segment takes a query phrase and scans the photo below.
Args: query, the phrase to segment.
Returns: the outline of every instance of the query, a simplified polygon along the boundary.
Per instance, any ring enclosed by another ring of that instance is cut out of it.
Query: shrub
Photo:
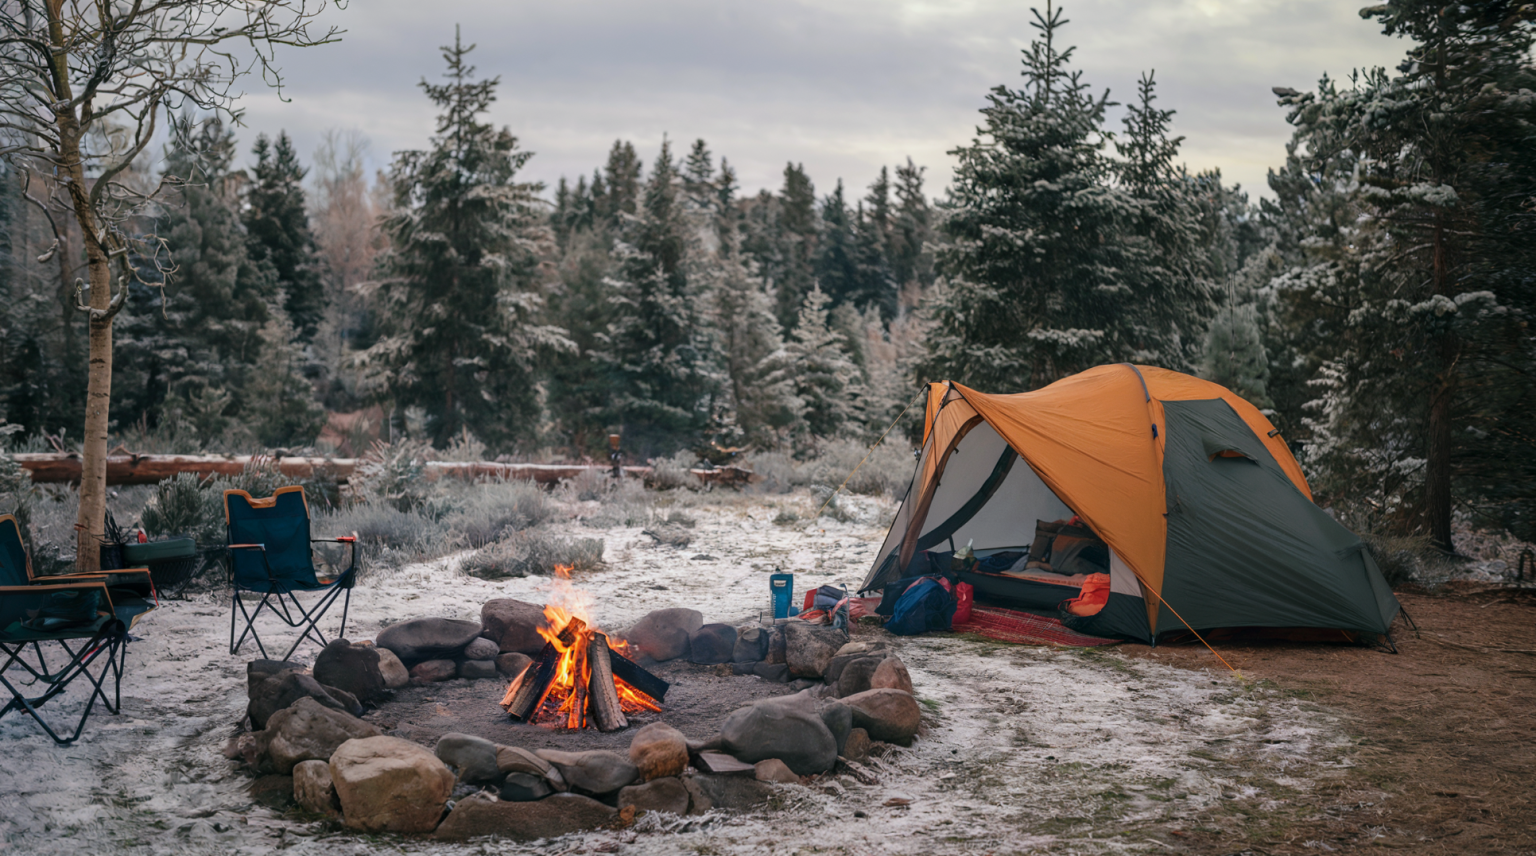
[[[356,503],[345,508],[317,515],[313,527],[314,533],[319,537],[356,534],[361,544],[405,551],[418,556],[439,555],[451,548],[455,542],[447,527],[434,519],[412,511],[404,511],[386,504],[368,503]]]
[[[561,537],[540,529],[520,532],[515,536],[491,543],[466,557],[460,567],[465,574],[485,579],[495,579],[552,574],[556,565],[570,566],[574,571],[589,571],[601,568],[604,543],[601,539]]]
[[[444,524],[468,546],[478,548],[498,540],[510,531],[521,530],[540,525],[555,516],[558,510],[545,491],[532,481],[493,482],[470,486],[464,491],[458,508],[443,519]]]
[[[182,472],[158,484],[140,516],[141,525],[150,537],[157,537],[186,534],[202,545],[223,543],[226,537],[222,504],[222,490],[216,490],[192,473]]]
[[[689,472],[698,462],[697,456],[684,450],[671,457],[654,459],[650,462],[652,469],[645,481],[647,486],[660,490],[668,490],[685,487],[696,487],[700,482]]]
[[[799,462],[787,453],[774,451],[754,453],[746,462],[759,478],[757,489],[769,492],[785,492],[800,486],[822,485],[835,489],[847,479],[845,491],[856,494],[900,496],[907,490],[916,469],[910,448],[900,441],[888,438],[871,452],[861,443],[851,440],[834,440],[825,444],[817,457]]]
[[[600,528],[619,527],[636,527],[648,525],[653,498],[640,480],[627,478],[620,481],[601,497],[602,505],[596,512],[582,519],[584,525]]]
[[[427,506],[440,497],[436,488],[426,477],[426,462],[431,458],[431,447],[424,440],[405,440],[392,444],[377,440],[359,462],[350,482],[358,498],[370,502],[388,504],[401,511],[410,511]]]

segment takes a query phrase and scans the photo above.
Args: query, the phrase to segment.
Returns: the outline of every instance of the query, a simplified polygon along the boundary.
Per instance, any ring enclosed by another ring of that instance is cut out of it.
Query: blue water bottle
[[[784,619],[791,616],[793,585],[793,574],[787,573],[775,573],[770,576],[770,587],[773,615],[774,619]]]

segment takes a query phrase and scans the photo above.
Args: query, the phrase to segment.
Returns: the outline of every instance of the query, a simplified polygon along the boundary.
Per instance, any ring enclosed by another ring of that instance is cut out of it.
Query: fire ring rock
[[[376,646],[393,651],[405,664],[412,665],[426,660],[451,658],[460,654],[481,632],[481,625],[477,622],[436,617],[429,617],[410,620],[392,625],[380,633],[376,639]]]
[[[681,732],[663,722],[654,722],[643,727],[635,733],[628,752],[629,758],[638,770],[642,779],[648,782],[656,779],[679,776],[686,769],[689,758],[686,738]]]
[[[880,688],[866,691],[842,698],[841,702],[853,709],[853,723],[856,727],[865,729],[872,739],[905,745],[909,745],[920,724],[921,712],[919,705],[911,694],[898,689]]]
[[[312,697],[302,697],[289,707],[275,713],[268,719],[267,728],[256,735],[259,754],[269,759],[274,770],[280,774],[288,774],[301,762],[312,760],[327,761],[340,745],[352,739],[378,736],[382,733],[376,726],[341,711],[326,707]]]
[[[726,752],[748,764],[777,757],[798,775],[815,775],[831,769],[837,757],[836,739],[819,714],[807,703],[800,703],[797,696],[786,699],[769,699],[734,711],[725,720],[721,728],[722,745]]]
[[[324,686],[312,676],[298,671],[285,670],[256,681],[252,675],[247,713],[251,720],[253,728],[264,729],[273,714],[290,706],[301,698],[309,697],[326,707],[354,715],[362,714],[363,709],[354,696],[338,688]]]
[[[527,842],[545,838],[552,838],[587,829],[592,829],[612,820],[617,813],[615,809],[589,798],[571,794],[559,794],[533,802],[498,801],[494,797],[477,795],[459,801],[453,811],[437,830],[436,839],[452,841],[463,841],[475,837],[494,835]]]
[[[378,664],[385,686],[390,689],[398,689],[408,685],[411,676],[403,663],[393,651],[373,646],[378,656]]]
[[[457,769],[459,780],[469,784],[493,784],[501,781],[502,773],[499,767],[497,746],[489,741],[476,736],[459,733],[446,733],[439,738],[434,749],[435,756],[452,768]]]
[[[595,795],[609,794],[636,781],[639,777],[639,770],[628,759],[613,752],[604,750],[593,750],[577,752],[541,749],[534,753],[549,763],[559,772],[566,783],[573,789]]]
[[[897,656],[891,656],[884,660],[875,671],[870,680],[870,688],[878,689],[883,688],[899,689],[910,694],[914,694],[914,688],[908,671],[903,662]]]
[[[342,807],[345,826],[367,831],[410,832],[430,832],[437,826],[454,786],[455,777],[435,755],[417,744],[394,737],[380,736],[346,741],[330,758],[330,772]]]
[[[388,695],[385,679],[380,666],[380,654],[374,646],[352,644],[347,639],[333,639],[316,658],[312,671],[315,679],[323,685],[340,688],[350,693],[363,702],[379,701]]]
[[[742,663],[755,663],[763,661],[768,654],[769,632],[760,627],[749,627],[738,630],[736,639],[731,658],[733,662]]]
[[[458,670],[458,665],[455,661],[446,659],[433,659],[418,663],[411,668],[409,674],[416,680],[427,683],[445,681],[456,677]]]
[[[617,801],[619,807],[633,806],[638,810],[664,812],[682,816],[688,813],[690,802],[690,793],[684,786],[681,780],[675,777],[657,778],[645,784],[626,787],[619,791]]]
[[[498,655],[494,661],[498,672],[501,676],[510,679],[515,678],[532,662],[532,658],[527,655],[517,652],[509,652]]]
[[[820,679],[836,653],[848,641],[845,632],[834,628],[808,624],[800,621],[790,621],[784,625],[785,655],[792,675],[803,678]]]
[[[494,661],[500,652],[497,643],[482,637],[474,640],[465,647],[463,654],[464,659],[478,661]]]
[[[704,625],[690,636],[689,643],[690,649],[689,662],[704,665],[713,665],[731,662],[737,640],[737,632],[735,628],[726,624],[717,623]]]
[[[871,689],[871,680],[883,661],[874,657],[861,657],[845,664],[836,681],[837,696],[841,697],[853,695]]]
[[[690,637],[703,626],[703,618],[699,611],[686,608],[668,608],[650,612],[621,636],[643,654],[659,662],[678,658],[688,654]]]
[[[497,598],[486,602],[482,607],[481,618],[483,628],[481,635],[486,639],[497,644],[500,653],[516,652],[536,657],[542,650],[545,640],[537,631],[548,623],[541,606],[509,598]]]
[[[308,760],[299,763],[293,767],[294,798],[299,805],[309,811],[330,817],[336,817],[340,815],[339,805],[327,760]]]

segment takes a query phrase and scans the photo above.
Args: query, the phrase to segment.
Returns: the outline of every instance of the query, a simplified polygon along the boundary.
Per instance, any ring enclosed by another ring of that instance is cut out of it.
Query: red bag
[[[957,606],[951,624],[963,624],[968,622],[972,615],[974,599],[974,588],[971,584],[962,582],[956,585],[954,592]]]
[[[1060,606],[1071,614],[1078,616],[1096,616],[1106,604],[1110,591],[1110,574],[1089,574],[1084,581],[1078,597],[1064,601]]]

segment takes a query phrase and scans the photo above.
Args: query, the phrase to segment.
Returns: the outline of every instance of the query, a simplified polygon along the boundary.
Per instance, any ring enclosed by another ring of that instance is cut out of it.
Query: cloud
[[[286,103],[256,87],[242,101],[249,133],[287,129],[303,152],[312,152],[327,128],[358,128],[370,138],[380,166],[394,150],[426,146],[435,112],[417,85],[423,77],[438,80],[444,66],[437,47],[451,42],[458,23],[481,75],[502,79],[491,120],[508,126],[535,155],[525,175],[546,182],[592,172],[616,138],[630,139],[651,159],[665,133],[682,149],[700,136],[732,162],[747,190],[778,187],[786,161],[803,162],[824,194],[840,176],[852,187],[866,186],[881,167],[912,159],[928,168],[931,191],[938,193],[954,164],[947,151],[972,139],[986,93],[993,85],[1017,85],[1021,51],[1035,35],[1028,6],[999,0],[843,0],[659,0],[649,3],[593,0],[541,3],[447,0],[431,3],[367,0],[335,12],[333,21],[348,30],[341,44],[279,54],[287,76]],[[1405,47],[1359,19],[1351,4],[1325,0],[1105,0],[1067,4],[1065,36],[1087,81],[1125,100],[1143,69],[1156,69],[1161,106],[1176,109],[1175,130],[1187,137],[1183,156],[1193,168],[1217,167],[1252,191],[1263,191],[1265,168],[1280,163],[1289,131],[1268,87],[1309,87],[1325,70],[1338,78],[1353,68],[1395,63]]]

